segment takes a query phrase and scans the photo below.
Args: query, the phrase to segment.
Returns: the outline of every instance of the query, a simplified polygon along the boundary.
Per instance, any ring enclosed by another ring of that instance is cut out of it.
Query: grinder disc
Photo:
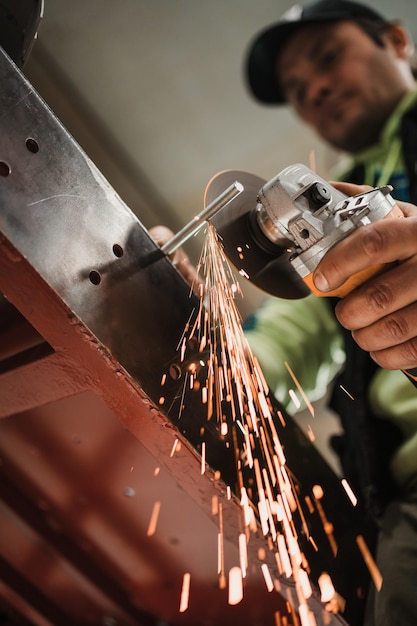
[[[308,288],[291,265],[289,252],[284,248],[276,246],[273,251],[265,249],[257,242],[254,236],[254,220],[254,214],[256,209],[258,193],[266,181],[250,173],[232,170],[228,170],[216,174],[209,182],[206,188],[204,200],[205,207],[215,200],[222,192],[236,181],[240,182],[244,187],[243,192],[229,204],[221,210],[210,220],[217,232],[225,254],[241,275],[261,289],[272,295],[288,299],[294,299],[306,297],[310,292]]]

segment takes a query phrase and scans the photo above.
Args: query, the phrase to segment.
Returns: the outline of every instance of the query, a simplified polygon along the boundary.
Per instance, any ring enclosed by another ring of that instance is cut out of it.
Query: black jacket
[[[351,337],[351,333],[343,329],[346,353],[346,366],[336,381],[330,405],[341,418],[345,434],[341,437],[332,437],[332,444],[340,457],[344,473],[358,494],[362,496],[362,501],[372,518],[378,521],[388,500],[395,495],[395,486],[389,473],[389,459],[402,440],[402,436],[395,424],[375,418],[368,404],[368,387],[377,367],[369,355],[358,347]],[[401,132],[403,155],[409,179],[409,191],[410,201],[417,205],[417,105],[404,115],[401,125]],[[364,166],[356,166],[345,179],[361,185],[364,180]],[[334,307],[336,302],[332,300],[331,303]]]

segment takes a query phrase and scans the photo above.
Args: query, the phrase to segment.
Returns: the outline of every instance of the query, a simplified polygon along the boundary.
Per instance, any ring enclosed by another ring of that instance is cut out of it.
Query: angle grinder
[[[275,296],[290,299],[303,298],[312,292],[319,296],[330,296],[343,297],[371,277],[387,268],[384,264],[375,265],[350,277],[342,286],[331,292],[321,293],[315,288],[312,278],[317,265],[329,249],[360,227],[382,219],[404,217],[390,194],[393,188],[387,185],[353,196],[346,196],[304,165],[295,164],[285,168],[269,182],[249,173],[231,170],[218,173],[208,184],[205,195],[205,205],[217,197],[220,191],[237,179],[243,186],[244,190],[227,208],[217,212],[210,220],[217,232],[226,255],[241,275],[263,290]],[[417,369],[405,371],[406,375],[417,385]]]

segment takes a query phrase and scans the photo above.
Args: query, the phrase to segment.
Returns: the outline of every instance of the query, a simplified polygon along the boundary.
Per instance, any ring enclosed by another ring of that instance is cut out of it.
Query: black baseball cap
[[[250,45],[246,63],[246,75],[250,90],[257,100],[263,103],[272,104],[281,104],[286,102],[285,97],[278,82],[276,66],[278,54],[291,36],[302,26],[315,23],[342,20],[354,20],[360,18],[367,18],[376,22],[389,23],[384,17],[368,6],[347,0],[320,0],[304,5],[296,4],[284,13],[279,22],[261,31],[254,39]]]

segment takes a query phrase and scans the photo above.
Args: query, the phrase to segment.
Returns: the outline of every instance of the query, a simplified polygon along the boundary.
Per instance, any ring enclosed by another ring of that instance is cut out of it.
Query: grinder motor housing
[[[382,270],[383,265],[376,265],[351,277],[342,287],[332,292],[321,293],[313,286],[312,275],[319,262],[330,248],[361,226],[390,217],[403,217],[390,193],[393,187],[387,186],[378,188],[350,197],[338,191],[327,182],[303,165],[296,164],[288,167],[261,188],[259,192],[256,210],[256,223],[269,243],[288,250],[291,264],[310,290],[319,295],[343,297],[369,277]]]

